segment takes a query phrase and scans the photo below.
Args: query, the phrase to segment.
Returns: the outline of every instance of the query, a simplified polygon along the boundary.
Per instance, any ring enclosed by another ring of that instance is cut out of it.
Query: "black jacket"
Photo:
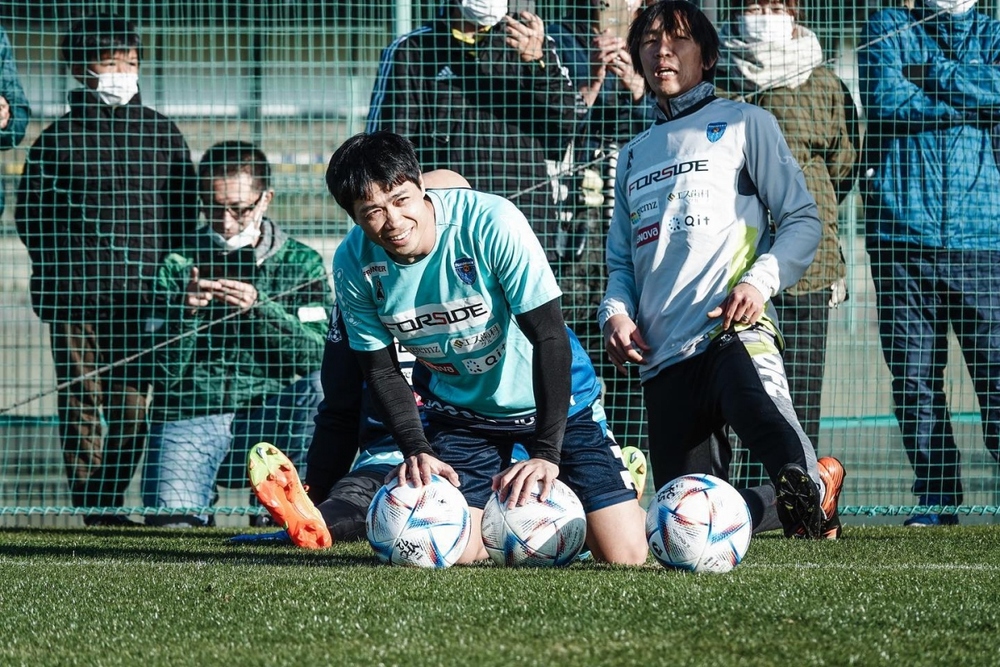
[[[149,302],[155,272],[167,251],[198,226],[197,185],[190,152],[182,135],[170,120],[142,104],[138,94],[129,104],[114,108],[101,103],[88,89],[77,89],[69,94],[70,111],[43,131],[30,150],[19,187],[15,221],[19,235],[29,252],[33,267],[31,286],[33,309],[44,322],[77,321],[109,316]]]
[[[498,28],[478,36],[474,45],[455,38],[447,21],[436,21],[397,39],[383,51],[369,111],[368,132],[388,128],[413,140],[422,169],[449,168],[461,173],[475,189],[511,198],[540,235],[547,232],[554,216],[551,189],[544,159],[560,160],[587,109],[561,64],[550,38],[546,38],[541,62],[524,63],[516,51],[503,43],[506,34]],[[515,193],[535,186],[533,191],[512,198]]]

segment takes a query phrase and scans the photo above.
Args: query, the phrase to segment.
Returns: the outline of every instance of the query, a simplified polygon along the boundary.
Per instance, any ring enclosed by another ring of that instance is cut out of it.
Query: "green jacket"
[[[254,407],[300,377],[320,369],[333,299],[322,257],[315,250],[287,236],[268,219],[263,220],[261,241],[257,246],[222,255],[205,233],[194,234],[182,247],[168,256],[158,271],[155,290],[155,316],[149,327],[153,344],[171,342],[154,352],[154,394],[149,413],[154,422],[172,421]],[[235,309],[214,302],[192,314],[182,303],[193,265],[199,267],[200,278],[225,277],[252,283],[259,293],[256,305],[244,313],[219,321]]]
[[[748,96],[746,100],[768,111],[774,115],[790,149],[803,171],[808,189],[816,201],[823,230],[821,240],[814,259],[804,275],[797,283],[786,290],[787,294],[798,295],[829,289],[834,282],[846,276],[846,267],[839,243],[838,199],[853,183],[857,153],[845,116],[845,104],[853,105],[853,101],[845,98],[845,89],[832,71],[822,66],[814,69],[808,80],[797,88],[781,87],[758,92]],[[726,92],[726,77],[718,77],[716,83],[722,96],[736,96]]]

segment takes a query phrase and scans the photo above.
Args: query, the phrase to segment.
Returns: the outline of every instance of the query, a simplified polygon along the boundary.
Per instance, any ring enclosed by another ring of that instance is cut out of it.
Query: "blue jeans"
[[[947,364],[949,324],[956,334],[979,401],[986,448],[995,459],[1000,460],[1000,252],[929,249],[883,242],[869,249],[876,293],[880,335],[884,357],[891,373],[895,411],[906,451],[915,472],[914,494],[948,496],[957,505],[963,501],[959,451],[956,446],[944,386],[943,372]]]
[[[243,488],[249,486],[246,470],[246,459],[251,447],[261,441],[270,442],[283,451],[303,474],[307,451],[314,432],[316,408],[324,397],[318,371],[286,387],[257,408],[155,424],[151,428],[142,484],[143,501],[146,506],[162,508],[210,507],[217,498],[216,485],[232,488]],[[147,516],[147,524],[165,526],[207,525],[210,517],[202,514],[189,516]]]

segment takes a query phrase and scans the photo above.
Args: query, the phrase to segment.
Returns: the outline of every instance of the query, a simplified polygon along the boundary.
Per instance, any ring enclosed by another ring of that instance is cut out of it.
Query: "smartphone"
[[[608,30],[611,35],[626,39],[630,24],[634,17],[634,13],[629,10],[625,0],[594,0],[593,19],[599,33]]]
[[[509,0],[507,13],[511,16],[517,18],[520,12],[526,11],[537,15],[537,12],[535,0]]]

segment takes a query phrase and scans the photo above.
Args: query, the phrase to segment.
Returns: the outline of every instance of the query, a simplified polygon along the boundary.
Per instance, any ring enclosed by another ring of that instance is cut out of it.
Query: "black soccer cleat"
[[[802,467],[792,462],[782,467],[778,475],[776,486],[776,509],[786,537],[797,537],[811,539],[821,539],[822,533],[823,511],[818,487]]]

